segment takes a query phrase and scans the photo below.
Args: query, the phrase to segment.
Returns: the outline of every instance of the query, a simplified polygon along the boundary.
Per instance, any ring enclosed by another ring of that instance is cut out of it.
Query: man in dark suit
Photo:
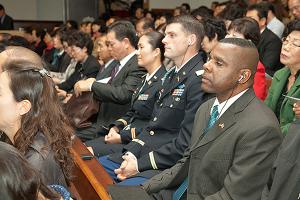
[[[280,63],[280,57],[282,42],[280,38],[270,30],[267,28],[267,24],[268,8],[263,4],[254,4],[249,7],[247,11],[246,16],[254,19],[258,22],[260,29],[261,33],[261,37],[258,46],[257,46],[259,54],[260,61],[262,62],[266,69],[265,69],[267,74],[271,76],[279,69],[280,69],[284,66]]]
[[[299,199],[300,193],[300,167],[299,169],[300,161],[300,119],[298,118],[293,122],[292,122],[288,131],[281,145],[279,153],[273,165],[273,169],[265,191],[264,191],[262,196],[262,200],[288,200]]]
[[[4,6],[1,3],[0,5],[0,30],[13,30],[14,28],[14,22],[12,18],[8,15],[6,14]]]
[[[97,119],[97,123],[88,128],[79,130],[77,131],[77,135],[84,141],[96,138],[107,133],[106,127],[102,127],[111,123],[125,114],[129,110],[130,106],[131,97],[137,86],[142,81],[142,76],[146,73],[145,69],[138,66],[136,52],[137,36],[133,25],[128,21],[119,21],[114,23],[108,28],[107,39],[109,46],[109,50],[113,58],[120,63],[112,70],[111,77],[105,82],[99,82],[92,78],[80,83],[75,86],[75,93],[79,94],[84,91],[92,91],[96,99],[101,102],[100,110]]]
[[[193,123],[196,110],[205,100],[205,93],[201,91],[200,86],[201,79],[198,76],[197,72],[202,70],[203,58],[199,52],[201,42],[204,36],[204,29],[202,24],[191,16],[178,16],[167,25],[165,38],[163,40],[165,47],[165,56],[173,60],[176,66],[166,78],[164,81],[160,96],[154,107],[152,119],[145,127],[135,130],[139,135],[123,148],[123,152],[113,154],[99,159],[111,176],[117,181],[127,179],[121,184],[138,184],[158,173],[162,170],[172,166],[181,158],[185,149],[189,146]],[[127,152],[125,156],[121,156],[125,152]],[[136,174],[138,177],[131,178]]]
[[[184,157],[171,168],[154,177],[143,185],[147,192],[157,199],[181,199],[183,193],[187,193],[187,199],[220,200],[228,199],[239,200],[256,200],[260,199],[264,186],[267,182],[271,167],[277,153],[282,137],[277,119],[273,112],[256,97],[252,88],[254,75],[259,57],[255,45],[249,41],[237,38],[225,38],[211,52],[209,60],[204,66],[204,71],[201,88],[205,91],[216,94],[216,98],[212,99],[201,105],[196,114],[190,148],[185,153]]]

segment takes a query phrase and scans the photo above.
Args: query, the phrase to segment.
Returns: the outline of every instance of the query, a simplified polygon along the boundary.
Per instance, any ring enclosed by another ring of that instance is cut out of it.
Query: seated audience
[[[77,62],[74,73],[67,79],[63,82],[58,85],[60,96],[66,97],[66,93],[70,93],[73,88],[76,82],[83,79],[91,78],[95,78],[100,68],[100,64],[99,63],[95,57],[91,55],[93,48],[93,41],[92,41],[90,36],[85,33],[77,31],[73,32],[70,39],[68,43],[72,48],[73,54],[74,57]]]
[[[202,23],[204,27],[205,35],[201,44],[203,50],[204,50],[208,55],[217,43],[218,45],[218,41],[222,39],[226,36],[226,28],[225,24],[223,20],[215,19],[210,19],[208,18],[204,20],[203,19]]]
[[[54,84],[44,68],[41,58],[33,52],[27,49],[20,47],[8,47],[6,50],[0,53],[0,66],[3,70],[0,74],[0,112],[2,116],[0,118],[0,130],[4,132],[8,137],[10,142],[26,157],[30,164],[41,173],[43,181],[47,184],[53,184],[66,185],[65,179],[71,178],[72,159],[72,155],[70,151],[71,145],[71,137],[73,132],[63,111],[55,91]]]
[[[200,7],[192,11],[191,14],[193,16],[196,18],[201,21],[202,20],[209,18],[213,18],[213,11],[205,6],[200,6]]]
[[[97,82],[98,81],[105,78],[111,77],[112,72],[118,63],[118,61],[113,59],[113,58],[110,51],[109,50],[109,46],[106,33],[103,33],[98,39],[97,46],[98,44],[97,53],[97,57],[100,64],[101,62],[101,67],[96,77]]]
[[[30,45],[30,49],[32,50],[34,49],[34,45],[36,41],[36,29],[30,26],[28,26],[24,28],[24,38],[28,41]]]
[[[190,15],[181,15],[173,18],[167,26],[164,39],[162,41],[165,46],[165,56],[173,60],[176,66],[169,72],[163,80],[163,87],[158,99],[155,103],[151,119],[147,125],[139,129],[135,129],[136,134],[136,138],[126,145],[122,151],[106,156],[100,157],[99,160],[116,182],[124,181],[120,184],[131,185],[138,185],[158,173],[162,170],[172,166],[182,157],[185,150],[190,145],[191,134],[195,113],[198,108],[207,98],[206,94],[200,89],[200,78],[203,61],[202,55],[199,51],[201,42],[204,36],[204,29],[202,24]]]
[[[8,45],[11,46],[19,46],[27,48],[31,50],[32,50],[32,46],[31,45],[25,38],[21,36],[14,35],[12,36],[11,36],[8,42]]]
[[[142,35],[152,31],[154,31],[155,27],[154,29],[154,23],[151,19],[145,18],[141,18],[143,19],[139,19],[136,23],[135,28],[136,26],[136,30],[138,37],[141,37]]]
[[[148,72],[143,81],[139,84],[132,97],[131,104],[131,108],[125,115],[118,119],[108,126],[110,129],[108,134],[104,137],[102,137],[86,142],[86,146],[91,146],[95,155],[98,157],[122,151],[124,145],[129,143],[131,140],[136,138],[138,133],[134,130],[142,128],[147,125],[151,118],[154,105],[158,98],[162,83],[161,80],[166,72],[165,68],[162,64],[164,51],[164,47],[162,42],[163,36],[160,32],[150,32],[143,35],[138,42],[138,49],[137,54],[138,60],[138,64],[146,69]]]
[[[259,27],[257,23],[254,19],[245,17],[246,18],[242,18],[234,20],[230,25],[228,29],[228,33],[226,37],[229,37],[242,38],[250,40],[257,46],[259,42],[260,38],[260,32]],[[256,95],[259,99],[263,100],[266,98],[267,94],[266,87],[265,68],[261,62],[259,60],[255,75],[254,76],[254,81],[253,88]]]
[[[132,95],[140,81],[141,83],[142,77],[146,71],[138,65],[135,46],[136,46],[138,40],[135,29],[132,23],[124,20],[121,20],[114,23],[108,28],[107,39],[111,55],[115,60],[119,61],[112,71],[111,70],[110,78],[105,81],[98,81],[94,78],[90,78],[77,82],[74,88],[75,94],[79,95],[83,92],[89,91],[93,92],[95,99],[101,102],[100,109],[97,118],[97,123],[95,123],[90,127],[82,129],[78,129],[76,133],[82,141],[90,140],[105,134],[107,133],[106,126],[122,116],[129,110]]]
[[[260,41],[257,47],[259,52],[260,60],[265,67],[266,73],[271,76],[273,76],[276,71],[282,68],[282,64],[280,62],[280,52],[282,44],[280,38],[267,28],[267,21],[268,11],[266,7],[262,4],[255,4],[250,6],[249,6],[247,10],[246,16],[254,19],[258,22],[261,33]]]
[[[283,38],[283,43],[280,56],[280,61],[286,66],[275,73],[265,102],[275,113],[280,123],[281,127],[283,133],[286,134],[289,128],[291,122],[293,122],[295,118],[295,113],[291,110],[293,109],[293,105],[292,101],[285,96],[290,96],[300,98],[300,91],[299,87],[300,81],[299,73],[300,65],[300,50],[299,52],[300,44],[300,20],[290,22],[288,26],[288,33],[287,37]]]
[[[59,84],[66,81],[75,71],[75,69],[78,63],[74,56],[74,52],[71,45],[72,41],[71,35],[76,31],[72,30],[68,30],[63,33],[63,37],[61,38],[61,42],[62,40],[64,50],[68,55],[71,59],[65,71],[66,72],[50,72],[50,74],[55,84]]]
[[[267,7],[268,12],[267,19],[267,28],[269,29],[280,38],[282,38],[283,33],[285,29],[285,25],[276,17],[275,13],[275,9],[274,4],[273,4],[269,2],[263,2],[263,5]]]
[[[59,195],[47,187],[43,181],[40,175],[30,164],[19,151],[12,146],[6,143],[0,142],[0,186],[1,198],[7,200],[44,200],[46,199],[57,200],[61,199]]]
[[[143,184],[143,188],[156,199],[207,199],[213,199],[217,200],[226,199],[242,200],[243,199],[256,200],[260,199],[264,186],[267,182],[271,167],[276,156],[282,137],[277,119],[273,113],[264,103],[257,99],[252,89],[253,78],[259,57],[256,47],[252,42],[238,38],[225,38],[215,46],[210,54],[210,59],[204,66],[204,71],[201,88],[205,91],[216,94],[216,98],[212,99],[201,105],[196,114],[191,144],[185,153],[183,158],[172,167],[164,171]]]
[[[71,59],[68,54],[64,51],[63,44],[64,31],[63,30],[59,28],[52,33],[53,45],[54,49],[55,50],[51,51],[51,54],[44,57],[45,61],[49,63],[50,64],[48,67],[50,71],[63,73],[66,69],[69,64]]]
[[[288,3],[288,7],[290,12],[293,16],[295,19],[300,20],[300,1],[298,0],[289,0]]]
[[[37,30],[36,33],[36,40],[34,46],[34,50],[38,55],[42,56],[44,52],[44,49],[48,48],[47,47],[47,45],[44,40],[46,33],[44,30]]]

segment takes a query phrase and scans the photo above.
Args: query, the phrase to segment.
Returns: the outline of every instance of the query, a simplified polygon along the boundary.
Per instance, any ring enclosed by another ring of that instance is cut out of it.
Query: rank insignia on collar
[[[220,123],[218,126],[222,129],[223,129],[225,125],[223,124],[225,123]]]

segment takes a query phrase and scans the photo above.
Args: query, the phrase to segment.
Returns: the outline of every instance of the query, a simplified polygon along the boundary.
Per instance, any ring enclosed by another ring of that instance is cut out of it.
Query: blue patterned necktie
[[[207,125],[207,129],[211,128],[215,123],[218,119],[219,114],[218,109],[218,105],[216,105],[214,106],[212,111]]]
[[[173,196],[172,200],[180,200],[182,196],[187,189],[188,185],[188,176],[181,184],[174,193]],[[218,114],[219,116],[218,109],[218,105],[216,105],[214,106],[212,111],[208,122],[207,129],[211,128],[215,123],[218,119]]]

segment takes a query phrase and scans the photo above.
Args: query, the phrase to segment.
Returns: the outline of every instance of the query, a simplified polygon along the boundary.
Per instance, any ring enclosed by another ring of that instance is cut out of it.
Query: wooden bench
[[[111,199],[107,192],[107,186],[115,183],[112,179],[95,157],[89,160],[83,160],[80,155],[92,155],[88,150],[85,145],[81,142],[79,138],[75,137],[73,145],[72,152],[74,155],[75,164],[74,171],[74,177],[70,183],[69,189],[73,197],[79,200],[95,200],[99,199],[104,200],[111,200]]]

